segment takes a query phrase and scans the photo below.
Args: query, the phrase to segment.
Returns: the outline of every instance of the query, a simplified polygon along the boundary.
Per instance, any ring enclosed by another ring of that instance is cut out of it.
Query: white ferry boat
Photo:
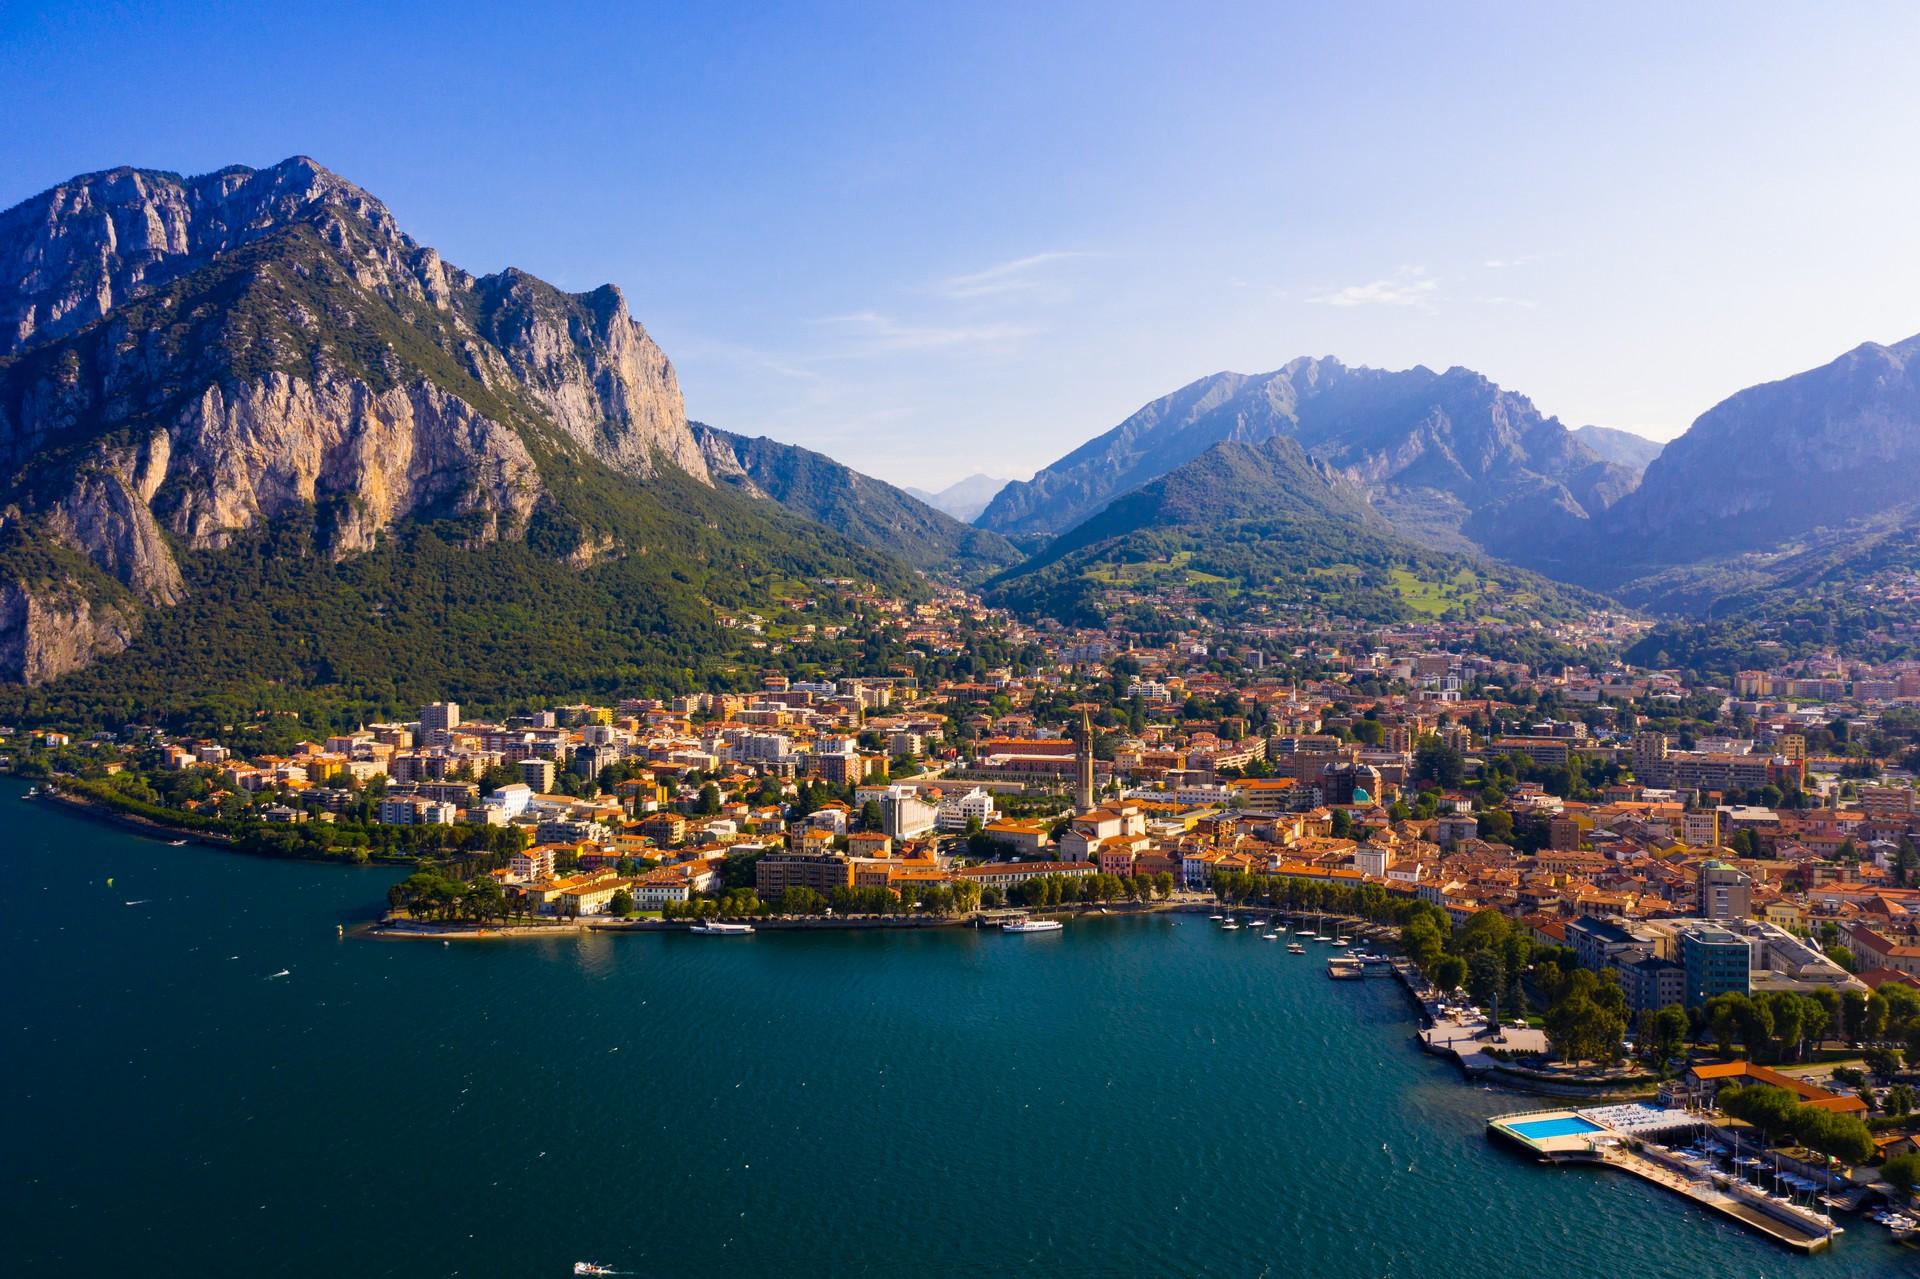
[[[753,934],[755,930],[749,923],[728,923],[716,921],[703,921],[693,925],[687,930],[691,933],[728,936]]]
[[[1046,919],[1007,920],[1001,924],[1001,931],[1008,933],[1022,934],[1029,933],[1043,933],[1063,930],[1061,921]]]

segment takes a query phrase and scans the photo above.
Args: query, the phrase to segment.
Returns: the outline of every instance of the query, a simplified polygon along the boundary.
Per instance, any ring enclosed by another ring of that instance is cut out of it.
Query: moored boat
[[[1001,924],[1001,930],[1006,933],[1020,934],[1053,932],[1062,930],[1063,926],[1060,921],[1048,919],[1023,919],[1006,921]]]
[[[740,923],[728,923],[717,921],[703,921],[690,926],[688,932],[709,935],[735,936],[752,934],[755,930],[750,924]]]

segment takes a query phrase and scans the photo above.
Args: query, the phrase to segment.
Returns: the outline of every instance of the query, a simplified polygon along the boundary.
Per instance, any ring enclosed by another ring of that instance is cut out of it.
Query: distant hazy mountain
[[[1819,368],[1738,392],[1701,416],[1648,466],[1639,489],[1598,520],[1584,579],[1605,585],[1721,557],[1800,550],[1839,536],[1854,524],[1897,525],[1920,498],[1920,335],[1890,346],[1866,343]]]
[[[1366,502],[1363,491],[1334,468],[1313,462],[1293,439],[1272,435],[1259,443],[1220,442],[1181,466],[1118,498],[993,584],[988,599],[1028,614],[1092,624],[1115,612],[1159,605],[1177,593],[1197,598],[1211,611],[1230,612],[1306,606],[1382,622],[1420,616],[1513,617],[1567,611],[1590,602],[1531,573],[1475,557],[1435,551],[1404,538]]]
[[[1604,460],[1637,473],[1642,473],[1664,447],[1662,443],[1622,430],[1594,425],[1587,425],[1572,429],[1571,435]]]
[[[904,490],[919,500],[964,522],[972,522],[1009,481],[977,472],[935,493],[909,486]]]
[[[711,476],[755,497],[765,497],[849,537],[931,572],[952,572],[963,578],[983,577],[1019,561],[1022,554],[999,535],[970,526],[887,483],[858,472],[822,454],[762,437],[749,438],[696,422],[691,424]]]
[[[1251,443],[1285,436],[1351,483],[1404,533],[1439,549],[1485,551],[1528,564],[1551,557],[1551,547],[1578,534],[1588,521],[1634,488],[1635,472],[1605,460],[1527,400],[1468,369],[1391,371],[1353,367],[1327,359],[1300,359],[1263,376],[1217,373],[1147,405],[1124,422],[1039,472],[1031,481],[1010,483],[976,522],[1010,535],[1065,531],[1118,496],[1168,473],[1222,442]]]
[[[79,176],[0,213],[0,680],[56,685],[76,716],[110,705],[155,714],[238,688],[236,707],[314,687],[404,707],[431,696],[528,697],[618,686],[616,680],[681,680],[726,644],[715,609],[761,605],[750,582],[867,575],[912,589],[907,566],[789,512],[712,484],[670,363],[611,285],[572,295],[516,269],[476,278],[412,239],[374,196],[302,156],[262,170],[235,166],[196,177],[126,168]]]

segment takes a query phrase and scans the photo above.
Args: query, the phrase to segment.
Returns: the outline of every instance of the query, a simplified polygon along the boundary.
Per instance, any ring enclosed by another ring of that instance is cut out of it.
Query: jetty
[[[1516,1148],[1539,1161],[1554,1164],[1594,1164],[1631,1174],[1731,1219],[1789,1249],[1808,1254],[1826,1249],[1843,1230],[1830,1217],[1710,1168],[1707,1161],[1691,1159],[1658,1143],[1654,1138],[1702,1129],[1706,1122],[1693,1112],[1634,1104],[1579,1109],[1547,1109],[1496,1116],[1486,1121],[1489,1138]]]

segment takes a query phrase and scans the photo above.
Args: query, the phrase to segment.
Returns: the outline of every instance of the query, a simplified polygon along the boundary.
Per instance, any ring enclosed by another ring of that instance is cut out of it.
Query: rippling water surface
[[[335,924],[366,917],[394,874],[272,862],[161,844],[16,799],[11,783],[0,794],[7,1123],[0,1139],[0,1253],[10,1274],[563,1275],[581,1257],[644,1275],[1312,1275],[1319,1279],[1389,1276],[1873,1276],[1920,1273],[1918,1262],[1862,1222],[1826,1257],[1796,1258],[1629,1179],[1591,1169],[1541,1169],[1486,1144],[1481,1121],[1529,1101],[1480,1089],[1410,1049],[1411,1011],[1392,982],[1328,983],[1316,961],[1193,916],[1073,921],[1062,934],[762,934],[749,938],[583,936],[550,941],[442,944],[337,940]]]

